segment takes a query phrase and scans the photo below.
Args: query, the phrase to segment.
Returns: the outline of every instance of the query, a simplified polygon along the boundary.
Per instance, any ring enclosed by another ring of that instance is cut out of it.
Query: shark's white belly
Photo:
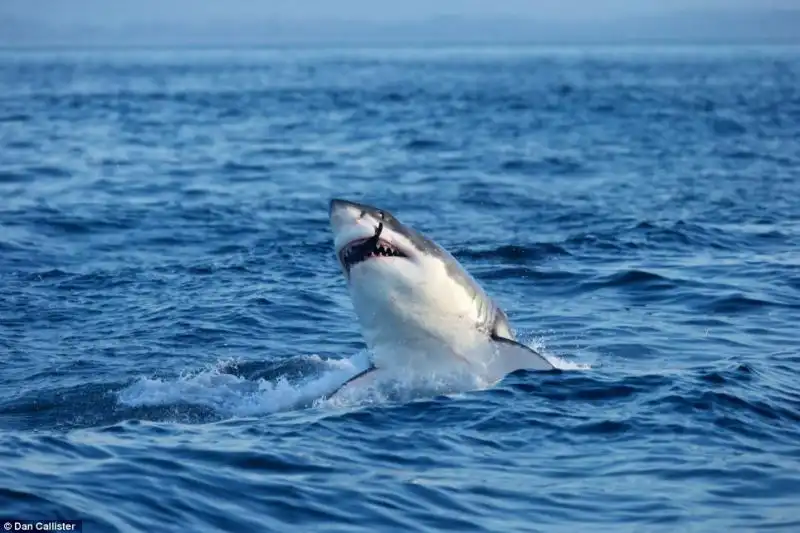
[[[471,295],[449,277],[429,269],[429,276],[414,283],[386,276],[380,283],[365,284],[351,283],[352,302],[360,320],[364,337],[373,354],[375,365],[380,368],[397,368],[428,372],[440,370],[470,370],[485,354],[490,347],[486,334],[475,328],[480,319],[478,309]],[[365,269],[373,266],[364,264]]]

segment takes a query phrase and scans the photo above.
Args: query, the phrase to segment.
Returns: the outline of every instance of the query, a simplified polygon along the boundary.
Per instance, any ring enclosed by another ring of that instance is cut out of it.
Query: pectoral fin
[[[556,369],[547,359],[529,347],[510,339],[498,336],[492,336],[491,340],[494,350],[494,356],[487,369],[491,377],[498,381],[510,373],[522,369],[538,371],[551,371]]]
[[[350,378],[344,383],[330,393],[324,396],[323,399],[327,400],[339,394],[344,394],[348,390],[359,387],[364,387],[371,383],[373,383],[377,377],[378,372],[376,367],[373,366],[361,372]]]

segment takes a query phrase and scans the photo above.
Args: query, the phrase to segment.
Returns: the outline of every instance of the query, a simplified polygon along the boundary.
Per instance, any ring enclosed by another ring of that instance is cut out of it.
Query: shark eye
[[[384,211],[380,210],[375,210],[372,212],[377,214],[380,220],[386,220],[387,218],[386,214]],[[371,214],[366,210],[361,210],[360,215],[359,213],[359,218],[364,218],[366,215]]]

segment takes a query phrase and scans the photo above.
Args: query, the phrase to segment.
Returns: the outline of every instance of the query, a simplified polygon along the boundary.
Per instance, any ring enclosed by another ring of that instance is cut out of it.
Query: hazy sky
[[[0,17],[22,18],[63,27],[83,23],[102,25],[148,22],[164,22],[207,23],[217,21],[228,22],[279,19],[345,19],[393,21],[430,18],[439,15],[459,15],[472,18],[484,16],[510,16],[524,18],[570,20],[603,19],[644,15],[658,15],[688,10],[719,9],[725,10],[746,9],[770,10],[800,7],[798,0],[401,0],[397,1],[363,0],[0,0]]]

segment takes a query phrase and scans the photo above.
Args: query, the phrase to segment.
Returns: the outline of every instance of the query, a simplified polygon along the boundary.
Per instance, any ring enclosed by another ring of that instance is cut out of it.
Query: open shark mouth
[[[350,242],[339,252],[339,258],[342,264],[348,273],[354,265],[368,260],[373,258],[384,257],[400,257],[407,258],[408,256],[401,251],[395,246],[380,238],[383,227],[380,223],[374,236],[366,239],[358,239]]]

